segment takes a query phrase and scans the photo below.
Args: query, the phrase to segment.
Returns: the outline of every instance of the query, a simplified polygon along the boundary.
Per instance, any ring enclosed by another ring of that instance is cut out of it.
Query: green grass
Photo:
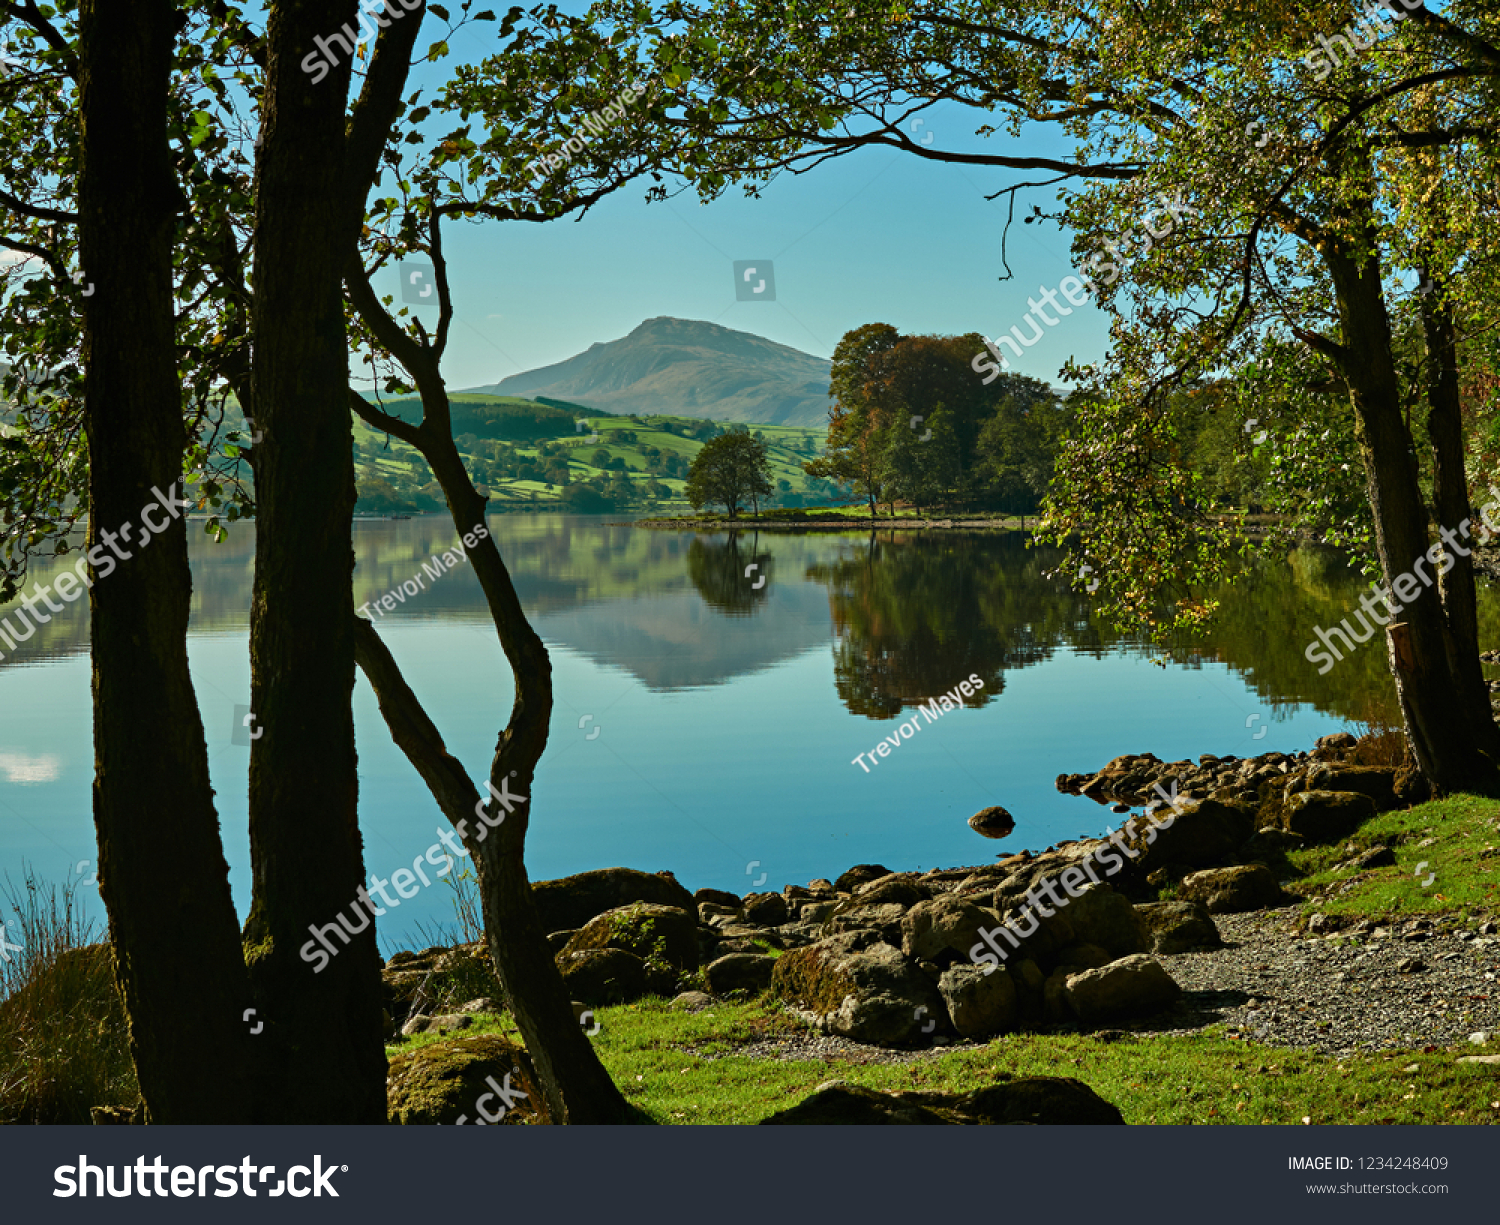
[[[1187,1036],[1006,1035],[980,1046],[929,1052],[906,1064],[873,1064],[845,1058],[781,1061],[734,1054],[744,1044],[806,1032],[773,999],[766,995],[748,1002],[721,1002],[698,1013],[674,1011],[660,998],[596,1010],[595,1050],[626,1098],[662,1124],[752,1124],[803,1099],[833,1078],[877,1090],[964,1093],[1005,1076],[1069,1076],[1081,1080],[1117,1107],[1131,1124],[1385,1124],[1500,1123],[1500,1081],[1487,1065],[1458,1065],[1453,1051],[1395,1051],[1338,1060],[1314,1052],[1285,1050],[1227,1038],[1220,1026]],[[520,1040],[509,1018],[485,1017],[464,1033],[496,1032]],[[393,1056],[442,1038],[426,1036],[388,1049]],[[1494,1041],[1482,1053],[1497,1053]]]
[[[1353,837],[1331,847],[1319,847],[1292,853],[1288,858],[1303,875],[1293,887],[1304,896],[1323,893],[1331,886],[1354,881],[1351,887],[1312,908],[1331,915],[1389,918],[1451,912],[1466,917],[1500,912],[1500,802],[1462,794],[1402,811],[1384,813],[1365,823]],[[1380,844],[1393,848],[1398,864],[1362,873],[1334,866]],[[1422,887],[1430,874],[1433,883]],[[1426,864],[1418,876],[1418,864]]]

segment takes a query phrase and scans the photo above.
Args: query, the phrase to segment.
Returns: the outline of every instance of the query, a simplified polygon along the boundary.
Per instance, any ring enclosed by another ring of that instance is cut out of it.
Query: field
[[[488,494],[494,511],[555,509],[594,512],[641,508],[669,512],[689,509],[682,490],[693,459],[709,439],[725,429],[721,423],[675,416],[611,416],[558,401],[459,393],[452,397],[454,434],[473,480]],[[355,452],[360,512],[385,514],[439,511],[445,504],[426,462],[410,447],[356,421]],[[834,485],[807,477],[800,466],[822,450],[824,430],[751,424],[747,428],[767,441],[775,491],[769,506],[826,505],[838,497]],[[420,405],[409,399],[385,403],[386,410],[411,422],[419,419]]]

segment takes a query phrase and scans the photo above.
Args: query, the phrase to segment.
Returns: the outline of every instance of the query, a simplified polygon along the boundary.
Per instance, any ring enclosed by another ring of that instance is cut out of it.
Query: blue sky
[[[904,333],[1002,333],[1019,324],[1040,287],[1053,288],[1072,271],[1068,237],[1051,222],[1033,225],[1014,224],[1008,249],[1015,279],[1001,284],[1000,242],[1007,204],[983,197],[1033,173],[943,165],[887,150],[865,150],[830,163],[802,177],[784,176],[750,201],[736,188],[707,206],[688,195],[648,205],[643,200],[649,179],[626,188],[582,219],[545,224],[462,223],[444,227],[456,315],[444,371],[451,388],[472,387],[565,359],[595,343],[617,339],[654,315],[705,320],[758,335],[827,358],[844,332],[871,322],[889,323]],[[1102,356],[1107,336],[1105,317],[1090,304],[1062,320],[1011,369],[1053,382],[1069,356],[1088,362]],[[952,105],[932,111],[916,139],[932,134],[934,148],[1066,154],[1051,132],[1034,139],[973,135],[985,116]],[[774,263],[776,301],[736,301],[733,262],[770,259]],[[488,36],[464,33],[451,44],[455,59],[478,59]],[[455,62],[450,58],[415,74],[424,84],[435,83]],[[1021,197],[1049,210],[1056,202],[1051,188]],[[382,289],[396,293],[400,276],[392,268]]]

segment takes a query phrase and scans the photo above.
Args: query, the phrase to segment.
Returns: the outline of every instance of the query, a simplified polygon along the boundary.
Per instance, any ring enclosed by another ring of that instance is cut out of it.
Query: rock
[[[1350,835],[1364,822],[1375,815],[1374,803],[1366,796],[1357,793],[1308,790],[1292,797],[1287,804],[1286,829],[1305,838],[1309,844],[1334,842]]]
[[[674,907],[695,914],[695,900],[670,872],[651,874],[626,868],[610,868],[585,872],[559,879],[532,883],[533,895],[543,930],[548,932],[581,928],[598,915],[634,903],[646,903]]]
[[[601,949],[619,949],[633,954],[645,961],[657,961],[683,972],[690,972],[698,968],[697,918],[695,909],[685,909],[648,903],[634,903],[597,915],[574,934],[560,956]]]
[[[1170,863],[1193,869],[1211,867],[1231,857],[1254,832],[1254,809],[1240,802],[1216,799],[1179,800],[1177,812],[1165,807],[1156,810],[1155,819],[1163,823],[1153,831],[1144,817],[1135,822],[1138,833],[1130,845],[1140,855],[1136,871],[1152,871]]]
[[[1407,766],[1397,771],[1393,783],[1393,788],[1398,804],[1409,807],[1428,801],[1431,797],[1431,786],[1416,766]]]
[[[906,956],[936,961],[940,963],[956,958],[967,961],[971,950],[980,939],[979,932],[980,927],[993,927],[998,921],[997,916],[958,896],[951,894],[920,902],[907,911],[901,922],[901,947]]]
[[[673,976],[651,971],[642,959],[624,950],[608,948],[559,955],[557,962],[570,996],[592,1004],[634,1001],[648,994],[669,992],[674,988]]]
[[[1500,1054],[1493,1055],[1461,1056],[1456,1061],[1461,1064],[1474,1064],[1495,1065],[1500,1064]]]
[[[1006,837],[1014,831],[1015,823],[1010,813],[1002,807],[992,806],[983,809],[969,818],[968,825],[977,833],[984,837],[997,839]]]
[[[549,933],[546,938],[549,948],[555,955],[561,952],[576,933],[576,929]]]
[[[1317,749],[1348,749],[1356,747],[1358,742],[1356,737],[1347,732],[1337,732],[1319,738],[1314,742]]]
[[[769,927],[778,926],[788,921],[789,915],[786,899],[779,893],[754,893],[744,896],[741,913],[745,922],[756,926]]]
[[[670,1001],[669,1008],[676,1010],[697,1011],[715,1004],[713,997],[701,991],[694,990],[681,993]]]
[[[973,965],[955,965],[942,973],[938,986],[954,1029],[964,1038],[983,1038],[1015,1030],[1018,1015],[1016,986],[1012,975],[1003,967],[988,973],[981,967]]]
[[[1075,942],[1062,949],[1058,955],[1058,967],[1073,970],[1100,968],[1115,959],[1111,953],[1096,945],[1084,942]]]
[[[912,1045],[923,1039],[921,1016],[940,1016],[942,1003],[936,987],[896,949],[868,931],[856,931],[833,936],[808,947],[787,952],[775,961],[771,988],[812,1023],[827,1032],[876,1045]]]
[[[1324,764],[1316,767],[1307,774],[1307,790],[1356,793],[1364,795],[1372,801],[1376,812],[1388,811],[1399,806],[1395,788],[1396,769],[1388,767],[1376,767]]]
[[[1399,974],[1412,974],[1425,972],[1428,968],[1419,958],[1409,957],[1399,961],[1396,968]]]
[[[838,892],[853,892],[858,886],[892,874],[890,869],[879,865],[861,864],[853,867],[841,874],[833,884],[834,890]],[[820,882],[811,882],[808,887],[815,892],[814,886]]]
[[[1222,939],[1207,909],[1202,903],[1190,901],[1169,901],[1140,905],[1135,908],[1145,921],[1153,937],[1152,954],[1171,955],[1196,951],[1210,951],[1222,947]]]
[[[1397,861],[1394,850],[1386,846],[1377,846],[1366,851],[1351,861],[1350,866],[1361,871],[1371,870],[1382,867],[1395,866]]]
[[[435,1016],[420,1016],[409,1019],[402,1026],[400,1032],[403,1037],[411,1037],[419,1034],[455,1032],[473,1026],[473,1017],[469,1015],[451,1014],[444,1014]]]
[[[812,1095],[794,1107],[775,1113],[761,1122],[766,1125],[986,1125],[1031,1124],[1040,1125],[1125,1124],[1119,1110],[1076,1079],[1056,1077],[1031,1077],[1003,1081],[963,1095],[932,1093],[884,1093],[836,1081],[819,1087]]]
[[[702,888],[693,893],[694,902],[700,904],[707,903],[728,908],[730,911],[738,912],[740,905],[740,898],[736,895],[725,890]]]
[[[902,924],[906,909],[899,904],[891,903],[867,906],[859,904],[858,898],[841,903],[821,927],[825,936],[862,930],[869,930],[879,933],[883,939],[893,944],[900,944],[902,937]]]
[[[481,1013],[498,1014],[505,1011],[503,1005],[498,1001],[489,997],[482,997],[467,1001],[455,1011],[460,1014]]]
[[[735,991],[760,992],[769,989],[776,960],[770,956],[744,953],[732,953],[713,962],[705,969],[704,978],[708,990],[719,997]]]
[[[1179,885],[1179,893],[1185,900],[1201,902],[1211,914],[1230,914],[1257,910],[1282,904],[1286,900],[1275,876],[1265,867],[1258,864],[1198,871],[1185,877]]]
[[[1153,957],[1138,954],[1125,957],[1104,967],[1071,975],[1066,982],[1066,997],[1075,1014],[1086,1024],[1151,1015],[1173,1005],[1182,994],[1182,989]]]
[[[1009,957],[1034,959],[1045,972],[1056,968],[1062,949],[1076,943],[1092,944],[1106,950],[1111,958],[1148,951],[1153,943],[1149,928],[1128,900],[1107,884],[1088,885],[1072,898],[1057,883],[1064,879],[1076,885],[1076,879],[1065,872],[1054,880],[1053,896],[1061,897],[1066,905],[1054,903],[1041,887],[1032,893],[1053,913],[1044,916],[1028,902],[1006,914],[1005,926],[1020,938]],[[1002,950],[1012,949],[1011,936],[1001,932],[992,934]],[[997,889],[996,902],[1002,894]]]
[[[933,894],[931,887],[911,873],[895,873],[860,886],[854,892],[854,900],[861,906],[894,903],[906,908],[931,898]]]
[[[144,1125],[144,1103],[142,1102],[133,1107],[125,1106],[94,1106],[89,1108],[90,1121],[91,1125]]]
[[[485,1034],[437,1042],[406,1055],[398,1055],[389,1062],[387,1085],[388,1121],[392,1124],[432,1124],[548,1122],[545,1102],[526,1051],[501,1036]],[[512,1103],[507,1109],[505,1092]]]
[[[1069,1020],[1073,1014],[1066,995],[1067,980],[1074,971],[1059,966],[1046,980],[1043,989],[1043,1010],[1046,1021],[1054,1023]]]

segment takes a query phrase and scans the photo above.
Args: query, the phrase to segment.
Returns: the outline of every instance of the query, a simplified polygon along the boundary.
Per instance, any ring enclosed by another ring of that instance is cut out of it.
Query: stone
[[[853,892],[858,886],[892,874],[890,869],[880,865],[862,864],[853,867],[841,874],[833,883],[833,889],[838,892]],[[820,882],[810,882],[808,888],[816,892],[815,886]]]
[[[697,906],[697,912],[701,921],[705,923],[712,923],[715,919],[733,921],[739,921],[742,909],[737,905],[733,908],[714,902],[699,902]]]
[[[1117,960],[1104,967],[1071,975],[1066,982],[1066,997],[1075,1014],[1086,1024],[1147,1016],[1168,1008],[1180,998],[1182,989],[1154,957],[1136,954]]]
[[[1362,823],[1375,815],[1375,806],[1368,797],[1358,793],[1309,790],[1292,797],[1287,803],[1286,826],[1288,831],[1303,836],[1310,845],[1335,842],[1355,832]]]
[[[695,1012],[715,1004],[713,997],[701,991],[692,990],[684,992],[673,998],[669,1003],[669,1008],[674,1010]]]
[[[970,951],[980,939],[979,928],[996,926],[997,916],[958,896],[949,894],[919,903],[906,912],[901,922],[901,947],[906,956],[942,962],[956,958],[968,961]]]
[[[907,909],[896,903],[879,904],[867,906],[859,904],[858,899],[851,899],[839,904],[832,915],[822,925],[823,935],[827,936],[845,932],[868,930],[878,932],[888,943],[899,944],[902,938],[902,923]]]
[[[1209,951],[1222,947],[1222,939],[1207,909],[1202,903],[1182,900],[1142,904],[1135,908],[1145,921],[1152,934],[1153,943],[1150,952],[1161,955],[1174,955],[1188,952]]]
[[[560,956],[601,949],[619,949],[633,954],[645,961],[659,962],[683,972],[697,970],[699,957],[696,910],[645,903],[634,903],[596,916],[574,934]]]
[[[740,906],[740,898],[729,891],[709,888],[701,888],[693,894],[693,901],[698,904],[709,903],[727,908],[737,913]]]
[[[549,948],[555,955],[561,952],[576,933],[576,929],[549,933],[546,938]]]
[[[485,1034],[444,1040],[391,1059],[387,1077],[388,1123],[408,1125],[549,1122],[545,1100],[526,1051],[500,1035]],[[497,1090],[509,1090],[511,1106]]]
[[[498,1014],[504,1012],[504,1007],[500,1002],[490,997],[482,997],[468,1001],[457,1008],[456,1012],[460,1014],[479,1013]]]
[[[974,831],[984,837],[996,839],[1003,838],[1012,833],[1015,827],[1015,820],[1004,807],[992,806],[983,809],[969,818],[967,823]]]
[[[584,872],[568,877],[532,883],[532,891],[542,929],[549,932],[581,928],[598,915],[634,903],[646,903],[674,907],[694,914],[696,901],[669,871],[653,874],[617,867]]]
[[[1358,742],[1356,737],[1347,732],[1337,732],[1320,737],[1314,742],[1317,749],[1350,749],[1356,747]]]
[[[592,1005],[632,1001],[653,993],[665,994],[675,987],[674,976],[651,971],[642,959],[624,950],[607,948],[562,954],[556,960],[570,996]]]
[[[769,956],[744,953],[731,953],[711,963],[704,971],[705,984],[710,992],[719,997],[737,991],[758,993],[769,988],[776,959]]]
[[[1196,872],[1185,877],[1179,884],[1180,895],[1186,900],[1201,902],[1211,914],[1241,913],[1281,905],[1285,900],[1282,889],[1273,874],[1263,865],[1243,865]]]
[[[410,1037],[421,1034],[454,1032],[471,1027],[473,1023],[473,1017],[469,1015],[450,1014],[431,1016],[419,1016],[411,1018],[402,1025],[400,1032],[403,1037]]]
[[[895,873],[860,886],[854,892],[854,900],[861,906],[894,903],[906,908],[933,897],[932,888],[914,874]]]
[[[1395,786],[1397,771],[1390,767],[1356,766],[1328,763],[1317,766],[1307,774],[1308,790],[1363,794],[1372,801],[1376,812],[1386,812],[1399,806]]]
[[[937,984],[954,1030],[963,1038],[983,1038],[1015,1030],[1018,1017],[1016,984],[1012,976],[1004,967],[986,973],[984,968],[973,965],[956,965],[944,971]]]
[[[744,896],[741,913],[745,922],[756,926],[775,927],[787,922],[789,917],[787,900],[779,893],[754,893]]]
[[[1456,1061],[1461,1064],[1471,1064],[1500,1065],[1500,1054],[1495,1054],[1491,1055],[1467,1056],[1460,1056]]]
[[[836,935],[805,948],[790,951],[777,958],[772,977],[772,990],[798,1013],[823,1031],[878,1045],[914,1045],[923,1039],[923,1017],[941,1016],[943,1004],[936,987],[895,948],[870,931],[855,931]]]
[[[1156,810],[1154,817],[1161,825],[1153,828],[1149,820],[1142,818],[1134,821],[1138,834],[1130,841],[1131,849],[1137,852],[1136,872],[1151,871],[1168,864],[1176,864],[1191,869],[1211,867],[1232,857],[1254,832],[1254,807],[1237,801],[1218,799],[1180,800],[1176,812],[1166,805]]]
[[[1387,846],[1378,846],[1369,849],[1354,859],[1349,866],[1360,871],[1372,870],[1377,868],[1395,866],[1397,861],[1394,850]]]
[[[885,1093],[837,1081],[822,1085],[803,1102],[761,1120],[764,1125],[994,1125],[1021,1124],[1046,1125],[1124,1125],[1120,1111],[1078,1080],[1059,1077],[1030,1077],[1004,1080],[967,1094],[916,1093]]]

